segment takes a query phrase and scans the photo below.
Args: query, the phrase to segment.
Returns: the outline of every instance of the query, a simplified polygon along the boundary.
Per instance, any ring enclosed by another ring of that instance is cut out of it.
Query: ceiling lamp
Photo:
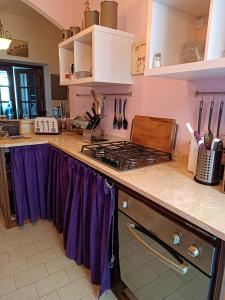
[[[3,25],[2,24],[0,19],[0,50],[7,50],[9,47],[12,41],[10,33],[8,31],[4,31]]]

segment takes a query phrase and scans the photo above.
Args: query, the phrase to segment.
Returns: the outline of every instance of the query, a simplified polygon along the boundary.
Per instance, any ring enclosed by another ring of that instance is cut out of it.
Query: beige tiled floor
[[[75,262],[67,258],[64,251],[63,246],[62,236],[57,233],[52,223],[47,221],[40,221],[35,224],[27,224],[21,228],[18,227],[7,230],[4,226],[2,214],[0,210],[0,300],[34,300],[38,299],[47,300],[93,300],[97,298],[100,287],[90,284],[90,271],[81,266],[77,266]],[[107,300],[116,298],[108,291],[100,300]]]

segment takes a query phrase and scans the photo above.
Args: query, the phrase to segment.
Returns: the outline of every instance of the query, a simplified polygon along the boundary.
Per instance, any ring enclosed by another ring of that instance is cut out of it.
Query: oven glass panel
[[[188,272],[184,275],[178,273],[153,256],[150,252],[140,241],[133,237],[126,225],[128,222],[133,223],[133,221],[119,211],[119,242],[120,260],[121,278],[124,283],[131,291],[138,300],[159,300],[163,299],[172,300],[207,300],[210,286],[210,279],[200,271],[186,262],[185,262],[189,267]],[[138,236],[159,253],[176,263],[178,263],[173,256],[164,248],[139,231]]]

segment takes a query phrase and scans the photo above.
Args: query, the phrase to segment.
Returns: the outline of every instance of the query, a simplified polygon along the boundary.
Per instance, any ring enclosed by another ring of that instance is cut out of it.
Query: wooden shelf
[[[149,0],[149,11],[147,41],[147,54],[146,61],[145,76],[164,77],[175,79],[188,80],[218,78],[225,76],[225,19],[222,17],[225,10],[225,1],[215,0],[201,0],[197,1],[193,0]],[[205,44],[205,49],[200,61],[191,63],[180,63],[181,50],[185,42],[194,41],[197,35],[198,40]],[[162,67],[158,68],[153,68],[153,57],[156,52],[162,53]]]
[[[113,85],[132,84],[131,65],[131,59],[132,47],[134,40],[134,35],[129,33],[104,27],[97,25],[93,25],[80,33],[59,44],[60,79],[60,85],[67,85],[91,86],[102,85]],[[67,73],[70,73],[72,64],[74,67],[74,72],[83,71],[87,71],[93,73],[92,77],[69,80],[65,79]]]
[[[152,68],[146,71],[145,74],[147,76],[156,77],[160,77],[158,78],[164,77],[173,79],[188,80],[207,79],[224,77],[225,75],[225,58],[220,58],[222,59],[204,61],[185,64],[181,64],[169,66],[166,66],[158,68]]]

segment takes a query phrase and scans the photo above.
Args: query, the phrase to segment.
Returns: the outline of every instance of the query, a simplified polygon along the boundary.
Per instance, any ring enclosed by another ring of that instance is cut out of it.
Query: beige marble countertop
[[[125,172],[118,172],[80,153],[81,148],[84,143],[80,138],[71,133],[65,133],[55,136],[34,135],[30,138],[14,140],[0,140],[0,147],[7,147],[45,143],[49,143],[53,145],[90,166],[144,196],[191,222],[224,240],[225,240],[225,194],[222,194],[222,186],[213,187],[205,186],[194,182],[192,174],[186,172],[187,164],[186,160],[180,158],[165,164],[161,164]]]

